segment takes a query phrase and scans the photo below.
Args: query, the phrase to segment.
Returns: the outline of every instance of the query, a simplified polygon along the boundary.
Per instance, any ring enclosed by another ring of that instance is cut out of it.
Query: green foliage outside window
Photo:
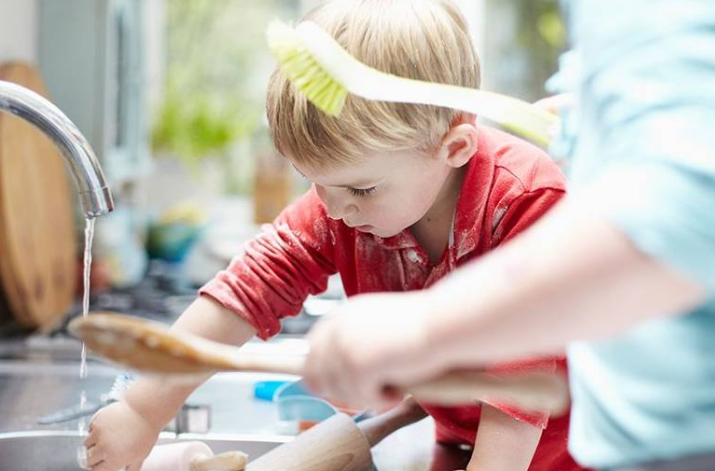
[[[235,160],[251,156],[237,156],[237,144],[249,138],[263,119],[267,76],[273,66],[265,41],[265,28],[271,18],[281,15],[292,2],[277,0],[167,0],[166,51],[166,71],[162,102],[157,112],[152,135],[153,148],[161,155],[176,158],[196,172],[204,159],[217,159],[224,167],[226,177],[224,190],[233,193],[245,191],[251,175],[237,175]]]

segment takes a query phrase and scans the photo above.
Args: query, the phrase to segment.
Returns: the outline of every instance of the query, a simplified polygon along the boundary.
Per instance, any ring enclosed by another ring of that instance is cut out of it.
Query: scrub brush
[[[559,124],[559,117],[528,103],[511,97],[481,90],[409,79],[382,72],[364,64],[353,57],[329,34],[313,22],[304,21],[294,28],[277,20],[270,24],[267,33],[268,44],[283,72],[294,85],[319,109],[329,115],[338,116],[349,93],[371,100],[433,105],[456,109],[485,117],[512,132],[545,147],[548,146],[553,131]]]

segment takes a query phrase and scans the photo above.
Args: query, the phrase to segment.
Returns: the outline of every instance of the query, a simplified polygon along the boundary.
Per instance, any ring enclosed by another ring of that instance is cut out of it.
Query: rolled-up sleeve
[[[266,339],[280,332],[282,318],[298,314],[308,294],[318,294],[326,289],[328,276],[336,272],[333,262],[334,245],[330,236],[329,220],[315,192],[311,190],[295,204],[286,209],[273,224],[264,226],[262,233],[247,243],[242,253],[236,256],[225,270],[221,271],[198,292],[203,295],[210,296],[223,306],[241,316],[255,328],[260,338]]]

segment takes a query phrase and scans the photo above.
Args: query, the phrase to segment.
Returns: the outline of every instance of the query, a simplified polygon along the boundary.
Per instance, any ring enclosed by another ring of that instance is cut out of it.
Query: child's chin
[[[393,230],[391,231],[373,227],[367,231],[364,232],[366,232],[381,238],[387,238],[392,237],[398,234],[403,231],[397,231]]]

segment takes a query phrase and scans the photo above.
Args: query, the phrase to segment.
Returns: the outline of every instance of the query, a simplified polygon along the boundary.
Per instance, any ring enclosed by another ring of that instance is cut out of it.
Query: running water
[[[83,292],[82,315],[86,318],[89,314],[90,280],[92,257],[91,250],[94,233],[95,219],[86,219],[83,276]],[[84,381],[88,377],[88,372],[86,356],[86,346],[83,341],[81,351],[81,357],[79,375],[80,381]],[[79,463],[81,467],[86,469],[86,450],[84,446],[80,445],[77,451]],[[80,417],[78,425],[80,437],[85,436],[86,422],[86,417]],[[80,396],[80,410],[86,406],[86,391],[83,386]]]
[[[90,287],[90,275],[91,271],[92,255],[91,251],[94,234],[95,219],[86,219],[85,236],[84,263],[83,268],[83,293],[82,314],[85,319],[89,313]],[[81,359],[79,376],[81,380],[87,378],[86,350],[86,346],[83,341],[81,352]]]

